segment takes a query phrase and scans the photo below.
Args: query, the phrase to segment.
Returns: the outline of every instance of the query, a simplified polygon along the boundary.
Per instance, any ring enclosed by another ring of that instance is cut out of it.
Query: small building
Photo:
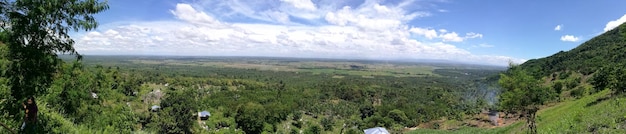
[[[161,109],[161,107],[157,105],[152,105],[154,106],[151,106],[150,110],[153,112],[155,112]]]
[[[365,129],[364,132],[366,134],[390,134],[385,128],[379,127],[375,127],[373,128]]]
[[[97,99],[98,97],[98,95],[96,93],[92,92],[91,91],[91,96],[93,99]]]
[[[198,117],[202,120],[209,120],[207,119],[211,116],[210,112],[206,111],[203,111],[198,113]]]

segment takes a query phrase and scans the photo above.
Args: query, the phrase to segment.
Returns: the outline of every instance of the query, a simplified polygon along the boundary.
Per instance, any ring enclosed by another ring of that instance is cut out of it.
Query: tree
[[[503,92],[500,96],[500,107],[505,110],[510,111],[521,111],[523,116],[527,120],[527,124],[531,133],[537,133],[535,121],[536,113],[539,109],[539,106],[550,100],[554,99],[554,90],[548,87],[542,85],[541,81],[536,79],[532,76],[528,75],[525,71],[520,68],[516,66],[511,66],[507,72],[500,75],[499,85],[503,88]]]
[[[374,113],[374,107],[370,105],[363,105],[359,110],[361,114],[361,119],[364,119],[373,115]]]
[[[320,122],[325,132],[326,131],[331,131],[333,128],[335,122],[334,121],[332,118],[333,117],[324,117],[320,120],[322,121]]]
[[[591,81],[591,83],[597,91],[599,91],[608,88],[613,91],[613,93],[621,94],[622,93],[626,92],[626,83],[622,82],[626,80],[626,69],[620,68],[624,65],[622,64],[611,64],[598,70],[594,75]]]
[[[596,90],[603,90],[608,87],[610,86],[610,82],[612,72],[610,71],[614,70],[610,67],[603,67],[596,71],[596,73],[594,74],[590,83],[593,85]]]
[[[282,97],[282,95],[285,91],[286,90],[284,82],[282,80],[276,85],[277,95],[277,99],[281,100],[283,99],[279,99]]]
[[[95,0],[66,0],[62,1],[46,0],[2,0],[0,3],[0,22],[0,26],[2,34],[1,41],[8,46],[8,58],[11,62],[9,68],[6,73],[10,80],[9,81],[13,105],[9,111],[11,115],[19,112],[19,105],[18,101],[28,96],[43,95],[49,86],[61,60],[57,58],[57,53],[67,53],[76,55],[77,59],[82,59],[73,47],[74,42],[69,35],[70,30],[76,31],[83,30],[91,30],[97,28],[97,23],[93,15],[109,8],[106,2],[99,2]]]
[[[391,111],[390,111],[387,116],[392,119],[396,122],[405,126],[409,126],[410,125],[409,120],[405,113],[401,110],[395,109]]]
[[[555,92],[558,99],[559,97],[559,101],[561,100],[560,97],[561,99],[560,94],[561,94],[563,90],[562,91],[563,87],[563,83],[562,81],[559,81],[555,82],[552,86],[552,88]]]
[[[170,92],[169,92],[161,102],[160,104],[163,109],[158,113],[158,117],[155,119],[159,129],[159,133],[191,133],[191,128],[193,127],[196,118],[191,113],[198,110],[197,109],[195,98],[196,93],[192,90],[175,90]]]
[[[321,127],[320,129],[319,125],[313,124],[303,133],[306,134],[320,134],[321,132]]]
[[[238,127],[247,133],[261,133],[263,128],[263,124],[265,123],[265,118],[267,114],[265,113],[265,109],[261,104],[250,102],[249,102],[244,105],[240,106],[238,110],[237,111],[237,115],[235,115],[235,121],[238,125]]]
[[[562,92],[563,86],[563,82],[559,81],[555,82],[552,86],[552,87],[558,95],[559,94]]]

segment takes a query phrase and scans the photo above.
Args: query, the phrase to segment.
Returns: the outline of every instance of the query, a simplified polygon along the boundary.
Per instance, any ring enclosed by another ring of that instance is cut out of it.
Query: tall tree
[[[237,113],[235,116],[235,121],[240,129],[247,133],[253,133],[257,134],[262,132],[263,126],[263,125],[266,121],[265,120],[266,114],[267,116],[266,110],[263,106],[263,105],[256,103],[252,102],[248,102],[248,103],[242,105],[238,107]]]
[[[550,88],[543,85],[541,81],[526,73],[525,71],[514,65],[513,64],[507,72],[502,74],[501,73],[499,83],[503,90],[502,94],[500,96],[500,105],[502,109],[509,111],[517,111],[521,112],[523,116],[527,121],[528,128],[531,133],[537,133],[536,128],[535,120],[536,116],[536,112],[539,110],[539,106],[544,104],[546,102],[555,98],[555,92]]]
[[[191,129],[192,129],[195,122],[196,117],[192,115],[197,109],[196,95],[194,91],[190,89],[186,90],[182,89],[177,89],[168,93],[165,98],[160,103],[163,108],[159,113],[156,122],[159,129],[158,132],[161,133],[186,133],[184,134],[192,133]]]
[[[69,35],[70,30],[75,31],[83,30],[87,31],[97,28],[97,23],[93,15],[109,8],[106,2],[101,2],[94,0],[0,0],[0,26],[2,34],[2,42],[8,46],[8,58],[11,64],[6,73],[10,77],[9,84],[11,87],[12,105],[11,114],[15,114],[20,106],[17,101],[23,99],[28,96],[33,96],[44,94],[52,81],[53,73],[55,73],[61,61],[57,56],[58,53],[65,53],[76,55],[77,59],[82,59],[75,50],[73,46],[74,42]]]

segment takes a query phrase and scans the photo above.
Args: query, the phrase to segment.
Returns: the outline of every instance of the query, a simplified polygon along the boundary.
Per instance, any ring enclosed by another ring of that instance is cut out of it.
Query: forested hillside
[[[612,66],[616,64],[626,63],[626,24],[622,24],[614,29],[606,32],[587,41],[572,50],[566,51],[561,51],[553,55],[543,58],[530,60],[519,66],[527,70],[537,78],[548,77],[555,73],[571,71],[587,75],[594,73],[599,69],[606,66]]]
[[[623,104],[626,91],[626,71],[625,67],[626,63],[626,23],[621,25],[594,38],[569,51],[562,51],[548,57],[530,60],[520,65],[513,65],[506,71],[502,72],[499,78],[499,84],[502,88],[499,98],[499,109],[505,113],[518,115],[527,122],[519,122],[512,125],[495,129],[480,129],[467,127],[457,130],[448,131],[434,130],[418,130],[413,133],[624,133],[626,126]]]
[[[560,129],[565,131],[578,130],[585,130],[592,133],[622,131],[624,122],[621,115],[617,115],[609,111],[624,111],[618,101],[623,98],[626,91],[626,70],[624,66],[626,62],[626,23],[621,25],[594,38],[567,52],[562,51],[548,57],[529,61],[519,66],[512,67],[505,73],[501,75],[500,84],[503,88],[503,93],[500,97],[501,107],[508,111],[522,111],[522,115],[527,119],[528,129],[532,133],[538,133],[538,126],[542,132],[550,132],[554,129]],[[538,111],[544,104],[562,102],[559,110],[568,109],[577,109],[568,111],[551,110],[560,113],[548,112],[543,115],[553,118],[536,126],[536,121],[540,120],[541,115],[537,116]],[[601,109],[607,112],[595,112],[594,115],[603,115],[614,119],[597,119],[581,112],[599,103],[606,104]],[[585,116],[584,118],[578,117],[568,126],[563,126],[559,121],[551,119],[562,118],[568,119],[572,117],[559,117],[559,115],[572,115]],[[533,77],[539,81],[532,84],[525,83],[536,81],[528,77]],[[606,100],[613,100],[618,103],[605,103]],[[520,99],[526,99],[531,101],[514,101]],[[580,103],[588,103],[583,107]],[[577,100],[585,97],[587,100]],[[590,99],[596,99],[592,103]],[[591,95],[595,97],[586,97]]]

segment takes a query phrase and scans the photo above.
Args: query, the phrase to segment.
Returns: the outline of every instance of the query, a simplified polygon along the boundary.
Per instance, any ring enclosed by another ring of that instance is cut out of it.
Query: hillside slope
[[[542,58],[530,60],[520,65],[523,68],[529,71],[533,75],[538,78],[551,75],[556,72],[560,72],[568,70],[579,72],[585,75],[591,74],[601,67],[610,63],[626,63],[626,24],[621,24],[621,25],[612,30],[608,31],[585,42],[579,46],[569,51],[562,51],[550,56]]]
[[[626,110],[623,106],[626,100],[623,94],[617,94],[612,90],[607,90],[603,87],[595,87],[591,84],[596,74],[606,75],[607,71],[600,71],[598,70],[619,69],[621,65],[626,64],[626,22],[612,30],[608,31],[585,42],[579,46],[568,51],[561,51],[550,56],[542,58],[530,60],[518,66],[525,70],[536,78],[545,80],[545,84],[555,90],[559,93],[559,100],[551,103],[555,105],[542,109],[538,114],[537,123],[538,133],[626,133]],[[524,133],[526,130],[523,120],[517,123],[509,126],[492,129],[486,129],[466,127],[454,131],[448,130],[442,130],[422,129],[410,132],[413,133]],[[616,83],[623,82],[621,77],[613,76],[609,76],[612,78],[599,79],[605,83],[611,82]],[[620,85],[607,88],[623,88]],[[609,72],[607,73],[619,73],[621,72]]]
[[[610,90],[605,90],[598,93],[575,100],[563,102],[551,107],[542,110],[538,112],[538,119],[537,124],[539,133],[626,133],[626,108],[622,107],[626,104],[626,98],[611,96],[610,94]],[[468,127],[464,127],[458,130],[445,130],[419,129],[408,133],[457,133],[461,134],[470,133],[523,133],[527,131],[522,120],[517,123],[509,126],[492,129],[485,129]]]

